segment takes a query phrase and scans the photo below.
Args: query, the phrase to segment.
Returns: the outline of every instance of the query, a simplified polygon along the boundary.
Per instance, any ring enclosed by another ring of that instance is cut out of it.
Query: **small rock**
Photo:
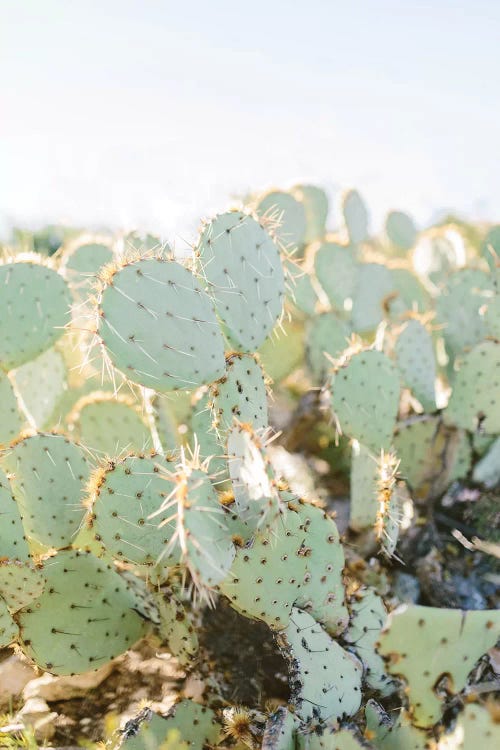
[[[20,695],[26,684],[36,676],[36,671],[21,657],[13,653],[0,663],[0,705],[9,704],[13,697]]]
[[[54,701],[67,700],[85,696],[89,690],[98,686],[107,678],[114,668],[114,664],[110,663],[93,672],[88,672],[83,674],[70,676],[55,676],[46,674],[39,678],[31,680],[25,687],[23,691],[23,698],[27,700],[33,697],[40,697],[47,701]]]
[[[57,712],[51,712],[46,701],[38,697],[34,697],[29,699],[17,714],[17,718],[22,721],[25,727],[31,727],[37,740],[42,741],[50,739],[54,736],[55,730],[54,722],[57,717]]]

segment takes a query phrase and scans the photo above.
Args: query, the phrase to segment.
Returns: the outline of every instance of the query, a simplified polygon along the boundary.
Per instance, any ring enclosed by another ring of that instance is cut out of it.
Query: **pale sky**
[[[334,197],[339,188],[357,186],[371,209],[375,227],[389,208],[407,209],[422,226],[440,208],[453,208],[472,217],[500,220],[500,2],[496,0],[343,0],[253,0],[249,3],[221,0],[0,0],[0,234],[5,236],[13,223],[35,227],[48,222],[64,221],[86,226],[139,227],[159,232],[165,240],[191,233],[201,219],[226,208],[231,196],[276,185],[285,188],[298,181],[322,184]]]

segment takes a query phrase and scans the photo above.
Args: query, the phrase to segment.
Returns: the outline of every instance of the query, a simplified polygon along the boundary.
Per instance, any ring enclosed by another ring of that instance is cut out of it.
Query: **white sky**
[[[5,235],[12,223],[33,226],[61,220],[82,225],[138,226],[161,233],[166,240],[196,228],[199,218],[225,208],[231,195],[274,185],[286,187],[298,181],[316,181],[334,194],[339,187],[358,186],[369,206],[376,226],[389,208],[406,208],[422,224],[439,208],[452,208],[476,217],[500,220],[500,2],[496,0],[343,0],[253,0],[248,4],[215,0],[0,0],[0,233]]]

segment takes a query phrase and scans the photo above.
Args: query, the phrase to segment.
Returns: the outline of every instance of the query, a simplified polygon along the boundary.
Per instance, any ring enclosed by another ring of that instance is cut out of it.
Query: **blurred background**
[[[285,188],[297,181],[323,184],[333,198],[340,187],[357,186],[369,206],[375,230],[390,207],[406,209],[422,227],[448,209],[472,219],[500,218],[500,99],[500,4],[497,0],[369,1],[310,0],[296,4],[279,0],[257,0],[245,5],[227,0],[180,2],[161,0],[0,0],[1,111],[0,116],[0,237],[4,238],[16,224],[36,228],[47,223],[65,222],[88,227],[140,227],[171,239],[192,235],[201,218],[226,207],[232,196],[275,185]]]

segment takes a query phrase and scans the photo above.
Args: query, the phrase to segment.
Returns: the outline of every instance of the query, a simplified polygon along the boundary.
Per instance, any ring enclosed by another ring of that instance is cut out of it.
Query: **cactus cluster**
[[[341,195],[337,232],[327,231],[328,199],[319,187],[302,185],[248,197],[241,205],[204,223],[191,256],[181,260],[156,238],[75,237],[49,259],[4,248],[0,278],[0,646],[16,645],[41,671],[68,676],[101,667],[154,633],[188,673],[204,674],[204,611],[225,600],[251,628],[268,628],[288,669],[288,701],[280,706],[230,706],[214,677],[196,700],[182,696],[166,717],[146,709],[122,728],[112,743],[128,750],[157,747],[262,746],[265,750],[448,747],[458,727],[468,748],[480,737],[483,748],[497,747],[499,729],[484,706],[469,704],[449,722],[449,706],[458,706],[472,670],[499,639],[500,619],[493,607],[470,611],[425,605],[425,600],[402,605],[351,550],[358,545],[379,558],[385,577],[395,576],[406,554],[400,546],[458,480],[491,490],[499,484],[500,380],[497,227],[489,228],[477,248],[446,226],[419,231],[411,217],[400,211],[389,212],[382,236],[371,235],[368,211],[360,194],[352,189]],[[322,416],[307,428],[307,408],[294,438],[327,461],[331,470],[350,475],[350,527],[342,540],[330,506],[318,497],[303,498],[275,459],[275,416],[281,403],[299,411],[313,393]],[[479,539],[488,549],[493,570],[499,546]]]

